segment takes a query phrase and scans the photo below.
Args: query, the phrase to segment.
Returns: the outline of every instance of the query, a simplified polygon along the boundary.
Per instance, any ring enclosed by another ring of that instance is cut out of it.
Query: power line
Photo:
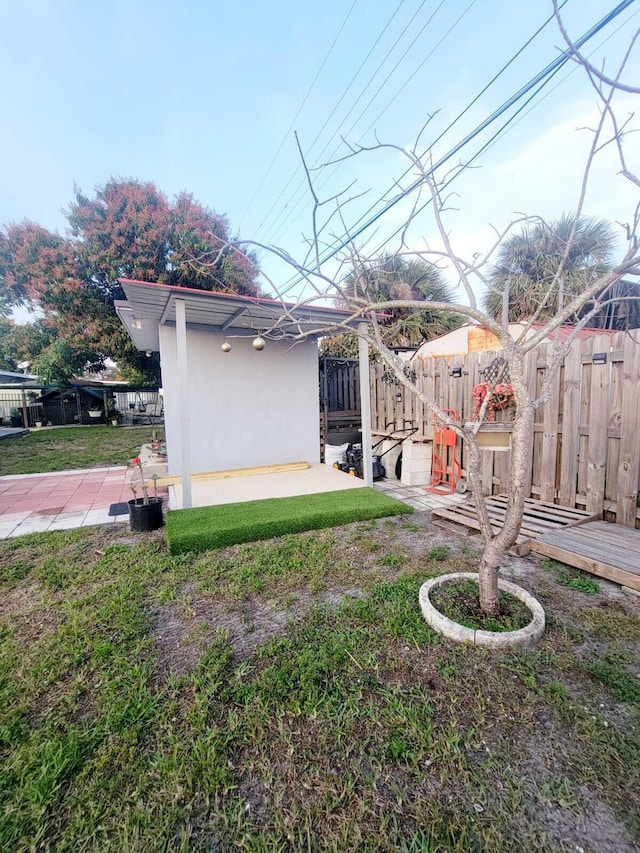
[[[382,30],[371,47],[331,112],[316,135],[309,149],[311,150],[357,79],[366,63],[389,27],[406,0],[400,0],[395,9]],[[287,190],[296,176],[303,169],[299,163],[285,186],[281,191],[258,227],[257,232],[258,233],[273,211],[282,196]],[[252,201],[255,200],[257,193]],[[426,0],[423,0],[423,5]]]
[[[285,133],[280,144],[254,194],[240,220],[239,225],[241,225],[247,213],[268,177],[294,126],[297,119],[305,105],[323,69],[332,53],[334,48],[356,5],[359,0],[353,0],[352,4],[348,11],[321,64],[315,76],[295,114],[289,127]]]
[[[470,160],[466,162],[449,180],[444,183],[442,188],[446,189],[458,176],[463,171],[483,154],[492,148],[502,138],[555,91],[577,70],[579,66],[575,65],[535,103],[532,102],[561,68],[561,65],[545,80],[540,83],[537,89],[525,102],[504,124],[490,139],[486,141]],[[635,12],[625,21],[597,45],[591,53],[587,54],[588,59],[623,28],[633,18],[640,14],[640,10]],[[377,255],[388,243],[402,231],[404,225],[394,231],[372,254]],[[414,216],[418,216],[422,212],[432,203],[432,199],[428,199],[426,203],[416,210]],[[365,242],[364,247],[371,241],[371,237]]]
[[[499,78],[520,56],[555,17],[553,12],[534,33],[494,76],[470,102],[430,144],[430,150],[453,128]],[[384,196],[376,201],[365,211],[359,217],[353,225],[356,226],[372,211],[377,207],[384,198]],[[317,190],[321,190],[336,173],[340,167],[339,163],[325,179],[318,185]],[[410,166],[395,182],[388,192],[393,190],[398,183],[412,171]],[[360,144],[373,125],[370,125],[355,144]],[[561,9],[565,6],[568,0],[563,0],[559,7]],[[321,226],[317,234],[321,234],[325,227]],[[294,211],[295,212],[300,208],[299,202]],[[382,113],[375,120],[380,120]]]
[[[571,50],[565,50],[503,104],[469,134],[442,157],[428,170],[428,174],[432,174],[491,124],[499,118],[514,104],[542,82],[544,86],[571,57]],[[320,259],[321,264],[333,257],[377,221],[393,207],[417,189],[423,182],[423,178],[418,178],[404,191],[384,205],[382,209],[347,237],[343,238]],[[634,2],[634,0],[624,0],[574,43],[579,49]],[[298,276],[280,293],[284,295],[304,278]]]
[[[423,26],[393,67],[375,93],[344,135],[348,137],[362,119],[407,55],[444,4],[444,0],[441,1],[429,17]],[[378,116],[378,119],[385,112],[418,71],[424,65],[437,49],[448,37],[477,1],[472,0],[431,50],[410,77],[403,85]],[[294,215],[301,204],[297,203],[294,209],[292,209],[281,226],[279,231],[273,236],[273,241],[277,240],[289,219]],[[342,143],[342,139],[329,156],[330,161],[339,150]],[[324,186],[338,167],[334,170],[321,186]],[[329,145],[331,141],[330,139],[319,157]],[[370,127],[360,138],[364,138]],[[320,160],[318,156],[316,163]]]
[[[320,151],[312,165],[315,166],[319,161],[319,159],[329,146],[337,134],[347,121],[349,116],[363,97],[369,87],[389,58],[428,0],[423,0],[420,4],[374,71],[338,126],[321,151]],[[285,212],[288,205],[298,192],[301,186],[304,184],[305,178],[303,177],[285,203],[283,209],[276,219],[276,223],[271,226],[270,231],[272,234],[275,226],[277,228],[277,222]],[[258,228],[258,233],[268,217],[267,215]],[[283,193],[281,193],[276,201],[276,206]],[[264,239],[268,239],[268,235]]]

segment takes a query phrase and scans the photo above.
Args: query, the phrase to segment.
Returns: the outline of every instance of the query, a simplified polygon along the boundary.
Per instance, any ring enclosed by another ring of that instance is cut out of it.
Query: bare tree
[[[549,399],[553,382],[576,336],[612,299],[612,289],[622,276],[637,269],[640,262],[638,239],[640,204],[633,210],[624,226],[626,248],[620,257],[576,294],[563,292],[563,282],[584,211],[586,193],[594,163],[604,148],[616,150],[622,176],[638,187],[637,174],[625,158],[624,140],[630,129],[627,121],[618,123],[612,105],[617,90],[638,91],[620,80],[637,34],[614,76],[605,76],[582,58],[563,27],[556,9],[561,30],[576,61],[581,64],[600,105],[597,125],[584,131],[591,134],[591,142],[563,254],[548,283],[547,294],[540,299],[541,309],[527,320],[524,331],[516,341],[509,332],[509,283],[501,289],[502,311],[490,315],[478,307],[478,291],[492,289],[491,272],[502,244],[522,223],[545,223],[538,217],[520,216],[502,230],[495,229],[495,238],[488,250],[469,259],[459,255],[446,224],[449,200],[446,189],[449,176],[435,177],[429,153],[422,157],[413,149],[379,143],[370,148],[350,147],[345,158],[366,156],[369,151],[390,148],[401,153],[420,180],[420,189],[430,200],[438,247],[427,242],[419,251],[407,244],[406,234],[416,216],[421,199],[416,199],[400,235],[396,255],[402,259],[419,257],[433,264],[453,267],[464,297],[461,301],[445,302],[399,299],[377,301],[369,296],[365,280],[354,286],[371,260],[361,252],[347,225],[348,191],[321,202],[314,188],[311,171],[303,163],[314,205],[307,261],[299,262],[282,250],[260,245],[292,266],[305,286],[304,304],[334,298],[351,310],[351,316],[335,326],[303,331],[292,342],[314,334],[343,332],[363,337],[403,387],[418,397],[427,408],[461,437],[467,447],[467,471],[484,542],[479,568],[480,605],[486,614],[498,613],[498,572],[507,552],[517,539],[522,521],[530,471],[535,411]],[[483,495],[481,479],[481,450],[477,437],[482,421],[486,418],[489,396],[485,398],[476,421],[471,424],[453,421],[431,397],[424,394],[403,368],[403,363],[385,344],[378,317],[397,311],[452,311],[489,329],[498,339],[506,361],[515,399],[515,411],[511,441],[508,498],[503,526],[497,533],[493,530]],[[348,239],[331,270],[321,260],[323,245],[317,217],[321,207],[332,203],[331,221],[339,222]],[[553,351],[539,395],[530,395],[525,375],[525,355],[546,340],[553,340]],[[570,320],[574,322],[570,334],[563,340],[553,333]],[[264,334],[280,337],[279,322]],[[283,317],[292,318],[291,309],[283,309]],[[276,282],[269,282],[274,292],[280,296]],[[541,310],[551,304],[554,310]]]

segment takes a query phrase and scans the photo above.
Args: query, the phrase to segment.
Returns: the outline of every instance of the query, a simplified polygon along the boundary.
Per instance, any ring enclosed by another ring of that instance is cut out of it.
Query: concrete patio
[[[306,495],[364,487],[362,480],[323,464],[314,464],[305,469],[283,472],[276,472],[243,476],[233,476],[220,479],[192,480],[192,507],[198,507],[237,503],[263,499]],[[182,485],[169,486],[169,508],[174,509],[182,509]]]

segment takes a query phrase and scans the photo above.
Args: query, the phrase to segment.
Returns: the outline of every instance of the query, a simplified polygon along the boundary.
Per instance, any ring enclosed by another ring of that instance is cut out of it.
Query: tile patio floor
[[[128,521],[128,512],[126,508],[117,514],[110,515],[109,511],[112,504],[125,503],[133,497],[129,484],[132,472],[123,466],[60,472],[0,477],[0,539],[30,533]],[[158,493],[166,494],[166,490],[158,489]]]

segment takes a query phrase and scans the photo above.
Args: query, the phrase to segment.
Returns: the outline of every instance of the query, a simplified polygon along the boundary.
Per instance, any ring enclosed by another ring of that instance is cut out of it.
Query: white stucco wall
[[[184,396],[188,404],[192,473],[298,461],[319,462],[318,344],[313,339],[293,346],[268,341],[263,352],[255,352],[249,339],[231,339],[232,351],[226,355],[220,348],[226,336],[212,331],[187,329],[189,385]],[[176,329],[162,325],[160,329],[160,348],[169,473],[180,473],[180,391],[177,380],[176,347]]]

